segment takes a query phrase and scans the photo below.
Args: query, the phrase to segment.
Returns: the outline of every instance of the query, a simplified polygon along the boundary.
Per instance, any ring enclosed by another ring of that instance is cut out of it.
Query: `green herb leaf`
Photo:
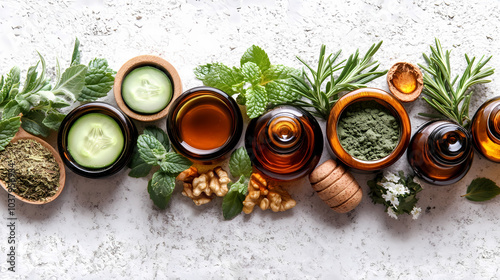
[[[162,170],[169,173],[176,174],[181,172],[189,168],[192,164],[192,162],[186,158],[181,155],[174,152],[170,152],[165,155],[165,157],[159,164]]]
[[[16,116],[11,118],[0,121],[0,151],[4,150],[7,145],[8,145],[19,129],[21,125],[20,117]]]
[[[137,145],[134,148],[132,155],[131,160],[128,165],[128,166],[131,170],[128,175],[131,177],[138,178],[147,176],[152,169],[153,166],[147,163],[142,159],[138,150]]]
[[[62,75],[59,81],[55,86],[52,91],[56,95],[62,95],[72,100],[77,100],[85,84],[85,76],[88,68],[84,65],[74,65],[66,69]]]
[[[74,50],[73,50],[71,62],[71,66],[78,65],[80,64],[80,59],[81,55],[79,50],[80,42],[78,38],[75,38]]]
[[[252,169],[252,164],[248,154],[246,151],[245,147],[240,147],[232,153],[230,159],[229,164],[229,168],[232,176],[234,177],[238,177],[243,176],[247,178],[251,177]]]
[[[231,68],[221,63],[213,63],[199,66],[194,70],[196,77],[202,81],[204,85],[214,87],[219,89],[225,92],[231,96],[239,91],[233,87],[235,87],[243,82],[243,76],[240,70],[235,67]]]
[[[47,138],[50,133],[50,129],[46,126],[43,123],[43,119],[44,120],[46,116],[44,112],[36,110],[37,111],[31,111],[27,114],[25,115],[21,118],[22,124],[22,128],[28,132],[34,135],[40,135]]]
[[[269,100],[265,88],[259,85],[257,85],[247,89],[246,93],[246,97],[247,115],[251,118],[255,118],[259,116],[264,113],[267,107]]]
[[[36,65],[29,67],[27,73],[26,78],[24,84],[23,90],[20,92],[24,93],[28,92],[35,88],[38,74],[36,71],[36,70],[38,66],[38,62]]]
[[[467,192],[464,196],[469,200],[474,201],[484,201],[489,200],[500,194],[500,188],[496,184],[496,183],[489,179],[485,178],[475,178],[467,188]]]
[[[50,111],[47,116],[43,119],[42,123],[47,127],[53,130],[56,130],[56,132],[59,128],[61,123],[65,117],[65,114],[60,113],[56,111]]]
[[[109,68],[107,60],[102,58],[96,58],[89,62],[88,69],[85,75],[85,84],[79,97],[78,96],[78,101],[93,101],[101,97],[105,97],[112,88],[114,81],[114,77],[115,71]]]
[[[170,173],[159,170],[153,174],[153,176],[151,180],[151,184],[154,192],[159,195],[163,196],[167,196],[171,195],[175,187],[175,177],[171,174]]]
[[[21,112],[21,108],[16,100],[11,100],[5,105],[4,110],[2,116],[2,120],[4,120],[12,118],[20,114]]]
[[[20,75],[20,69],[17,67],[13,67],[9,72],[4,80],[2,76],[2,85],[0,88],[0,104],[10,99],[10,92],[11,92],[13,88],[17,88],[19,87]]]
[[[143,134],[150,135],[154,137],[165,147],[166,151],[169,151],[170,149],[170,145],[168,136],[164,131],[159,128],[155,126],[149,126],[144,129]]]
[[[162,160],[167,152],[164,146],[154,136],[143,134],[138,137],[137,144],[140,155],[143,160],[147,163],[153,165],[158,165],[160,160]]]
[[[151,179],[148,183],[148,192],[150,196],[150,198],[157,207],[161,209],[165,209],[169,202],[171,198],[171,194],[169,195],[161,195],[155,192],[154,188],[153,190],[152,180]]]
[[[253,62],[248,62],[244,63],[241,69],[241,73],[243,74],[245,81],[249,82],[253,85],[258,85],[260,82],[262,74],[258,66]]]
[[[243,202],[245,199],[248,187],[245,183],[245,179],[242,175],[237,182],[229,184],[230,189],[226,195],[223,199],[222,207],[224,219],[228,220],[233,218],[240,214],[243,208]]]
[[[268,56],[266,52],[258,46],[252,45],[243,55],[240,61],[240,65],[242,66],[248,62],[252,62],[256,64],[262,72],[266,71],[270,66],[270,61]]]

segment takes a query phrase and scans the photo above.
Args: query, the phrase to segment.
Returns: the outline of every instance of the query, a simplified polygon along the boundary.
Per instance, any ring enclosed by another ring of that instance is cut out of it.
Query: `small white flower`
[[[399,200],[397,196],[390,192],[386,193],[388,194],[383,194],[382,197],[388,202],[390,202],[393,207],[397,209],[397,208],[399,205]]]
[[[388,215],[393,218],[397,220],[398,219],[397,215],[392,208],[393,207],[389,207],[387,210]]]
[[[409,194],[410,192],[410,190],[405,186],[401,184],[395,184],[392,191],[395,195],[402,195]]]
[[[414,206],[411,212],[412,215],[414,220],[417,219],[418,219],[418,218],[421,213],[421,208],[419,207]]]
[[[388,191],[390,192],[394,192],[392,191],[394,188],[395,184],[392,182],[384,182],[379,184]]]
[[[397,183],[400,179],[401,178],[393,173],[389,172],[387,172],[384,177],[387,181]]]

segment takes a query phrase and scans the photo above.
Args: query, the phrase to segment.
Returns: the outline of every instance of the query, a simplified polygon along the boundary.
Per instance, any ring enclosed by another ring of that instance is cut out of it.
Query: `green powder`
[[[390,154],[395,148],[399,141],[400,127],[398,121],[390,112],[390,111],[380,104],[374,101],[361,101],[348,106],[341,115],[338,124],[337,133],[342,147],[353,157],[363,160],[371,161],[380,159]]]

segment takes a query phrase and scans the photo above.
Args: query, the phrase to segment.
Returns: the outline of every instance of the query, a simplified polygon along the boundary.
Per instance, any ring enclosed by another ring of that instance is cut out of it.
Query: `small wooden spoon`
[[[66,177],[64,164],[58,152],[49,144],[43,140],[26,132],[24,129],[20,128],[14,137],[11,142],[15,142],[19,140],[26,139],[30,139],[35,141],[39,143],[50,151],[54,157],[56,161],[59,166],[60,177],[59,182],[59,187],[56,193],[52,196],[45,199],[41,201],[35,201],[24,198],[13,192],[10,192],[13,196],[22,201],[26,203],[39,205],[48,203],[52,201],[58,197],[62,191],[65,185],[65,181]],[[7,192],[8,190],[7,184],[0,179],[0,184]]]

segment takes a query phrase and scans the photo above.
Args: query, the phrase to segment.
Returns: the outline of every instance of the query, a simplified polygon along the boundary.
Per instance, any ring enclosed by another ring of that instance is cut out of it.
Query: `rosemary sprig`
[[[452,120],[465,127],[469,125],[470,120],[468,114],[470,101],[473,91],[468,89],[473,85],[483,83],[487,83],[491,81],[484,79],[494,73],[494,69],[490,67],[483,68],[492,57],[484,59],[484,55],[475,65],[475,56],[471,60],[466,53],[465,56],[467,66],[457,85],[456,83],[459,77],[458,75],[452,79],[450,63],[450,50],[443,51],[439,40],[436,37],[435,42],[436,47],[430,46],[431,52],[430,56],[422,54],[428,66],[418,65],[425,70],[424,79],[424,95],[423,99],[441,114],[447,118]],[[420,113],[421,116],[434,117],[436,115]]]
[[[315,70],[299,57],[296,58],[310,71],[309,75],[303,74],[304,77],[295,75],[292,76],[292,80],[291,89],[304,98],[295,101],[292,103],[306,109],[316,116],[326,119],[330,111],[338,99],[338,93],[345,91],[351,91],[359,88],[366,87],[366,83],[386,74],[388,70],[382,71],[376,71],[379,65],[376,61],[370,61],[382,44],[382,41],[377,44],[373,44],[362,59],[359,56],[359,50],[349,56],[349,58],[338,63],[336,61],[342,51],[338,50],[335,54],[330,54],[325,59],[326,45],[321,46],[317,69]],[[334,73],[342,69],[342,72],[335,80]],[[329,80],[323,90],[323,84],[329,77]],[[361,72],[373,66],[374,67],[363,73]]]

